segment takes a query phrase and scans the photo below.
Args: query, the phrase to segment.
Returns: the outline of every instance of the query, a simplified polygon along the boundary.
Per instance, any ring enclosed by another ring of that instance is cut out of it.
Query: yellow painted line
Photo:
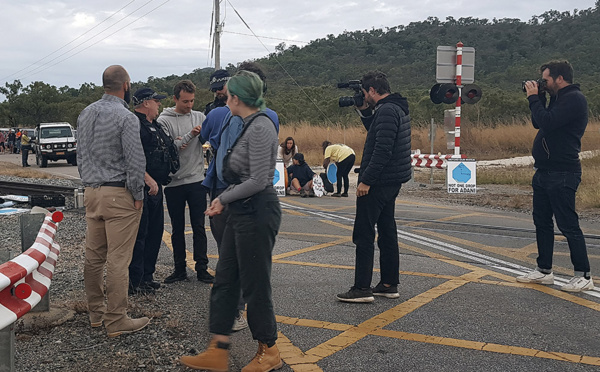
[[[466,214],[462,214],[454,215],[437,219],[434,221],[437,222],[451,221],[453,220],[460,219],[477,216],[481,216],[485,214],[481,213],[468,213]],[[404,225],[412,227],[424,225],[432,223],[433,222],[417,221],[415,222],[411,222]]]
[[[280,254],[276,255],[271,258],[274,260],[295,256],[304,253],[314,251],[333,246],[349,242],[352,238],[346,237],[331,242],[319,244],[317,245]]]
[[[411,333],[391,330],[378,329],[369,333],[372,335],[418,342],[432,344],[449,346],[468,349],[493,352],[497,353],[549,359],[570,362],[574,363],[600,366],[600,358],[587,356],[557,352],[550,352],[528,348],[506,345],[473,341]]]
[[[327,212],[330,211],[326,208],[319,205],[315,205],[304,203],[298,201],[292,200],[288,200],[286,197],[285,203],[310,209],[315,209],[321,211]]]
[[[313,355],[317,356],[321,359],[332,355],[344,349],[365,337],[371,332],[386,326],[391,323],[411,313],[419,308],[448,293],[466,284],[466,280],[450,280],[418,295],[354,327],[307,351],[306,355]],[[465,274],[461,278],[465,279],[478,278],[487,274],[484,270]]]
[[[347,237],[348,236],[338,235],[325,234],[315,233],[293,232],[281,232],[280,230],[279,235],[304,236],[317,237],[333,238],[337,238],[338,239]]]
[[[302,326],[306,327],[319,328],[337,331],[346,331],[355,327],[352,325],[322,321],[315,320],[303,319],[291,317],[280,316],[276,316],[276,322],[284,324]]]
[[[405,205],[417,206],[426,207],[430,207],[435,209],[450,210],[455,210],[456,208],[445,206],[436,205],[427,203],[416,202],[398,199],[397,198],[396,203],[396,204]]]
[[[328,220],[323,220],[319,221],[336,227],[351,231],[353,230],[353,226],[351,226],[336,222]]]
[[[281,358],[291,367],[293,371],[300,372],[322,372],[322,370],[316,363],[316,358],[305,354],[297,347],[282,333],[278,332],[277,346],[279,350]]]
[[[189,251],[187,249],[185,250],[186,254],[186,266],[195,272],[195,262],[193,259],[193,254]],[[171,242],[171,234],[165,230],[164,232],[163,230],[163,241],[172,252],[173,248]],[[212,274],[211,275],[215,276],[215,272],[212,268],[207,268],[207,271]]]
[[[533,243],[523,248],[517,249],[508,249],[501,247],[490,246],[440,233],[432,231],[422,231],[423,234],[446,240],[458,244],[482,250],[527,263],[531,265],[536,265],[536,259],[529,257],[530,254],[535,253],[537,254],[537,243]],[[572,275],[573,270],[568,268],[554,265],[553,267],[553,271],[565,275]],[[569,253],[559,252],[555,252],[554,255],[569,255]],[[527,252],[534,251],[531,253]]]
[[[563,291],[542,285],[536,284],[517,283],[515,277],[503,274],[486,269],[482,269],[470,264],[450,259],[440,254],[431,252],[415,247],[410,246],[403,243],[399,243],[400,246],[418,253],[434,258],[452,265],[458,266],[470,270],[479,270],[487,272],[486,276],[494,277],[510,283],[498,283],[496,284],[517,287],[530,288],[573,303],[598,311],[600,311],[600,304],[568,293]],[[480,282],[487,284],[486,281],[481,280]],[[495,282],[491,281],[490,284]]]
[[[288,214],[298,216],[308,216],[307,214],[297,211],[298,210],[288,209],[282,208],[282,211]]]

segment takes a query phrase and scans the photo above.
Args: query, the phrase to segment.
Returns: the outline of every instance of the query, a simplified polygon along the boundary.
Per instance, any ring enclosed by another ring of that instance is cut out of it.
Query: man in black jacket
[[[579,156],[581,148],[581,139],[588,123],[588,110],[586,98],[581,92],[578,85],[573,85],[573,69],[568,61],[553,61],[541,66],[540,70],[545,87],[539,87],[536,81],[528,81],[525,85],[534,128],[539,129],[533,144],[532,152],[535,162],[534,167],[536,171],[532,179],[533,195],[533,218],[536,229],[536,236],[538,249],[537,268],[528,274],[517,277],[517,281],[527,283],[554,284],[552,265],[554,238],[554,226],[553,215],[558,227],[567,240],[574,269],[574,277],[560,289],[570,292],[579,292],[593,289],[594,285],[591,276],[585,240],[579,225],[578,216],[575,209],[575,194],[581,180],[582,171]],[[540,91],[549,93],[551,97],[547,108],[545,94],[539,95]]]
[[[338,300],[346,302],[374,302],[374,295],[390,298],[398,298],[399,268],[399,255],[395,217],[395,201],[402,184],[411,179],[411,135],[410,120],[407,100],[398,93],[391,94],[389,83],[385,74],[381,72],[376,71],[365,74],[361,81],[366,104],[357,108],[367,132],[358,180],[356,210],[356,214],[353,233],[353,241],[356,246],[355,281],[351,289],[347,292],[336,295]],[[378,245],[380,252],[381,282],[371,289],[374,255],[375,227],[377,223]]]
[[[129,295],[150,294],[160,287],[160,283],[154,281],[153,276],[161,244],[164,226],[163,185],[169,184],[170,162],[165,154],[168,149],[165,140],[167,136],[156,120],[159,114],[160,100],[166,98],[165,94],[161,96],[149,88],[140,88],[132,96],[135,109],[134,113],[140,121],[140,137],[146,160],[146,165],[143,209],[129,270]]]

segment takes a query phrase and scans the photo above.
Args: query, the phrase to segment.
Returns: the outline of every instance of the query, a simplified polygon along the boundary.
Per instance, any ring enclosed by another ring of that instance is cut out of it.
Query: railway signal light
[[[435,104],[445,103],[446,104],[451,104],[457,101],[458,97],[458,89],[456,85],[448,83],[442,84],[436,84],[432,87],[430,91],[430,95],[431,101]]]
[[[462,89],[461,95],[462,101],[463,102],[469,104],[474,104],[478,102],[481,98],[482,96],[482,92],[481,88],[477,85],[473,84],[466,84]]]

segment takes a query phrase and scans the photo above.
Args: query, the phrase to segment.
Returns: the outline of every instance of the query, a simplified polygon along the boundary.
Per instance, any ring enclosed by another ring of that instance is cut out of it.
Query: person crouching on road
[[[290,180],[289,195],[300,195],[301,197],[314,196],[312,179],[315,174],[305,161],[302,153],[296,153],[293,158],[293,164],[287,168],[288,177]]]
[[[216,273],[216,280],[211,292],[210,309],[210,331],[213,335],[207,350],[195,356],[182,356],[180,362],[190,368],[223,371],[228,369],[228,352],[233,322],[237,314],[237,306],[241,289],[247,303],[248,321],[253,338],[260,344],[253,360],[241,371],[270,371],[283,365],[276,345],[277,329],[271,294],[271,276],[272,252],[281,221],[281,208],[273,184],[278,139],[276,127],[264,112],[263,84],[258,75],[248,71],[241,71],[227,82],[228,104],[232,114],[244,118],[244,128],[224,164],[224,175],[230,186],[212,202],[206,213],[210,216],[222,213],[226,206],[229,214],[224,231]]]
[[[355,162],[355,153],[353,149],[346,145],[342,144],[332,144],[328,141],[324,141],[322,145],[323,148],[324,158],[323,166],[326,171],[330,162],[337,164],[336,184],[337,192],[331,195],[333,197],[348,197],[349,181],[349,174]],[[344,187],[344,192],[341,194],[342,182]]]

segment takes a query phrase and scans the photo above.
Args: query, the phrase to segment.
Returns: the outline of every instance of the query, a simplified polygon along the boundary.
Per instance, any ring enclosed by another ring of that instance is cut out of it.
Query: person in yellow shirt
[[[332,194],[333,197],[348,197],[349,178],[348,175],[355,162],[355,153],[353,149],[346,145],[342,144],[332,144],[328,141],[324,141],[322,145],[323,148],[324,158],[323,166],[326,170],[330,162],[334,162],[337,166],[337,180],[336,184],[337,192]],[[342,182],[343,180],[344,192],[341,194]]]
[[[28,160],[29,151],[31,150],[31,145],[30,143],[31,141],[27,134],[28,134],[26,130],[22,130],[20,138],[22,157],[22,166],[25,167],[29,167]]]

